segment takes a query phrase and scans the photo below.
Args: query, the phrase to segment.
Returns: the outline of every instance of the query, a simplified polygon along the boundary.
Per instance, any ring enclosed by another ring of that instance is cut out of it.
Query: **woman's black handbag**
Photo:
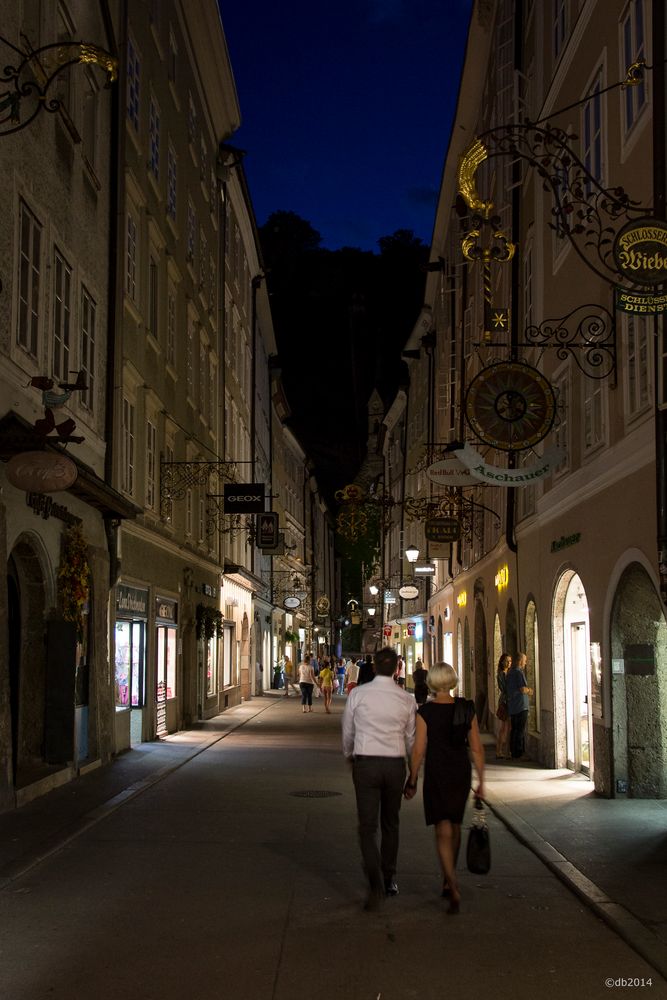
[[[469,831],[467,844],[466,859],[468,870],[474,874],[481,875],[489,873],[491,863],[491,852],[489,831],[486,822],[486,817],[481,799],[476,799],[474,808],[473,823]]]

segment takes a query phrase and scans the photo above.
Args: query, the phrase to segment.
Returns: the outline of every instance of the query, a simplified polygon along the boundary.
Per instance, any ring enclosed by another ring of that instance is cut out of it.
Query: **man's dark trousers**
[[[406,765],[404,757],[355,756],[353,766],[353,779],[356,793],[359,838],[364,868],[372,893],[384,894],[384,883],[393,880],[396,871],[399,840],[399,815],[406,775]],[[381,829],[380,847],[377,842],[378,821]]]
[[[528,716],[528,710],[527,709],[518,713],[510,715],[511,728],[510,733],[510,747],[511,757],[517,759],[524,755],[525,751],[525,734]]]

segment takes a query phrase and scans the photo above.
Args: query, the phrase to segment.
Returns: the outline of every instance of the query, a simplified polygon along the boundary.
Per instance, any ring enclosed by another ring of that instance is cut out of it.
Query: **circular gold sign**
[[[537,369],[519,362],[500,362],[486,368],[475,377],[468,388],[465,404],[466,417],[473,431],[484,443],[504,451],[521,450],[532,447],[544,438],[551,428],[555,419],[556,405],[555,395],[551,384]]]
[[[616,265],[620,273],[635,284],[653,286],[667,281],[667,221],[648,217],[630,222],[619,231],[614,242],[613,254]]]

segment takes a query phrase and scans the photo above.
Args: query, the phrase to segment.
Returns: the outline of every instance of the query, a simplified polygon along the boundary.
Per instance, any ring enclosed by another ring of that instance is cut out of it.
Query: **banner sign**
[[[223,487],[224,509],[224,514],[248,514],[264,512],[265,500],[265,483],[249,484],[225,483]]]
[[[436,462],[429,466],[426,470],[426,475],[429,480],[437,485],[448,486],[472,486],[476,485],[469,469],[459,461],[458,457],[449,457],[451,458]]]
[[[407,622],[407,633],[409,637],[414,637],[416,632],[416,622]]]
[[[392,633],[392,626],[390,625],[385,625],[383,631],[384,636],[387,637],[391,637]]]
[[[278,545],[279,516],[277,512],[266,512],[256,516],[256,536],[258,540],[258,544],[260,548],[274,548]]]
[[[486,463],[482,457],[471,445],[466,444],[464,448],[457,452],[457,456],[469,469],[474,478],[487,484],[502,487],[511,488],[529,485],[551,474],[562,459],[563,455],[562,449],[555,447],[547,450],[534,466],[515,469],[505,469]]]

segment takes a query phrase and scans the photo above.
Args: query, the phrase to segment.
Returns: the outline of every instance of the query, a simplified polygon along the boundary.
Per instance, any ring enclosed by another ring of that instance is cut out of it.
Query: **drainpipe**
[[[251,329],[252,345],[251,368],[251,426],[250,430],[251,444],[251,482],[255,483],[256,459],[256,421],[257,399],[257,294],[263,278],[263,274],[257,274],[251,280]],[[255,554],[257,542],[256,537],[251,547],[251,573],[255,568]]]
[[[653,0],[652,8],[653,28],[652,36],[653,52],[653,169],[654,207],[656,218],[665,219],[667,158],[665,119],[667,108],[665,61],[667,54],[667,21],[665,13],[664,0]],[[657,376],[664,332],[662,319],[656,315],[654,323],[655,422],[657,539],[660,592],[663,603],[667,603],[667,410],[659,408],[663,402]]]
[[[118,276],[122,273],[119,258],[119,232],[123,231],[120,225],[124,191],[123,171],[125,129],[120,117],[120,105],[121,83],[117,82],[111,89],[109,197],[108,205],[109,223],[106,363],[105,410],[104,416],[105,438],[104,480],[107,485],[113,488],[114,474],[115,436],[115,385],[122,385],[122,378],[116,379],[117,358],[122,358],[122,324],[117,320],[122,314],[120,299],[123,288]],[[119,60],[118,80],[122,81],[125,77],[125,29],[127,22],[127,0],[121,0],[119,8],[120,47],[116,38],[108,0],[102,0],[101,11],[110,50]],[[118,548],[118,534],[120,522],[115,518],[106,516],[104,522],[109,558],[109,588],[114,589],[119,571]]]

